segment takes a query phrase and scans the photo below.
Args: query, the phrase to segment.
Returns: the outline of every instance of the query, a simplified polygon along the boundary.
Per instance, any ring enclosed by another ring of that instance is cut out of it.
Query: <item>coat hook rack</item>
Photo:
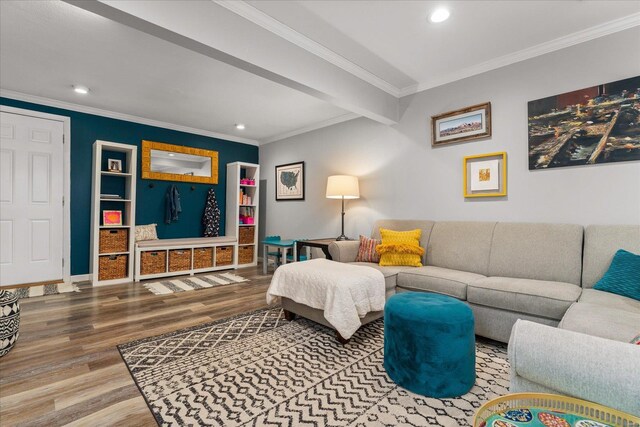
[[[190,187],[191,191],[193,191],[197,188],[194,186],[192,186]]]
[[[150,188],[154,188],[155,186],[155,184],[153,183],[149,183],[148,186]]]

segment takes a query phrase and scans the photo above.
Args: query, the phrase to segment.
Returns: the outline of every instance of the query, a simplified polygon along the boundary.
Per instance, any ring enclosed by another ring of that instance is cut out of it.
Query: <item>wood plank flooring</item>
[[[6,355],[0,359],[0,426],[109,426],[156,426],[155,421],[121,358],[116,345],[138,339],[148,337],[266,307],[265,295],[272,275],[261,275],[261,266],[232,271],[251,281],[238,284],[167,295],[154,295],[139,284],[131,284],[94,288],[87,284],[80,284],[81,292],[22,299],[20,335],[17,345]]]

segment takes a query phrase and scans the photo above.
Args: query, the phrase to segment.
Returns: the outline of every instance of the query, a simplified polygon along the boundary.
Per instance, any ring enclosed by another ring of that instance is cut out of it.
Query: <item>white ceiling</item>
[[[344,110],[326,102],[146,34],[62,2],[1,2],[0,18],[0,88],[181,125],[254,140],[258,140],[347,114]],[[89,96],[78,95],[71,90],[72,84],[83,84],[91,89]],[[234,128],[235,123],[246,123],[244,132]]]
[[[32,2],[0,2],[0,86],[3,95],[52,103],[60,101],[113,112],[138,121],[158,121],[173,127],[249,143],[268,142],[362,115],[389,125],[398,121],[398,97],[489,70],[640,24],[640,1],[264,1],[113,1],[87,2],[68,0]],[[441,4],[451,9],[451,18],[440,25],[427,21],[428,13]],[[70,90],[73,83],[89,86],[92,92],[83,98]],[[247,130],[237,131],[233,124],[246,122]]]

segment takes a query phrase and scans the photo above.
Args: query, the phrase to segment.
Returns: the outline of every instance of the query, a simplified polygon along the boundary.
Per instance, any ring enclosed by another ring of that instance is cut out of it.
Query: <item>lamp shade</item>
[[[356,199],[360,197],[359,190],[358,178],[354,176],[342,175],[328,176],[326,194],[326,198],[335,198],[339,199],[344,197],[344,199]]]

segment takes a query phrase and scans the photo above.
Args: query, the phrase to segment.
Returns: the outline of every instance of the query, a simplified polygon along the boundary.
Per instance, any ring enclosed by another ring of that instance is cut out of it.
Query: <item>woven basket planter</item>
[[[14,347],[19,335],[20,313],[20,308],[17,296],[12,292],[2,290],[0,293],[0,358],[6,354]]]
[[[145,251],[140,253],[140,275],[166,273],[166,251]]]

